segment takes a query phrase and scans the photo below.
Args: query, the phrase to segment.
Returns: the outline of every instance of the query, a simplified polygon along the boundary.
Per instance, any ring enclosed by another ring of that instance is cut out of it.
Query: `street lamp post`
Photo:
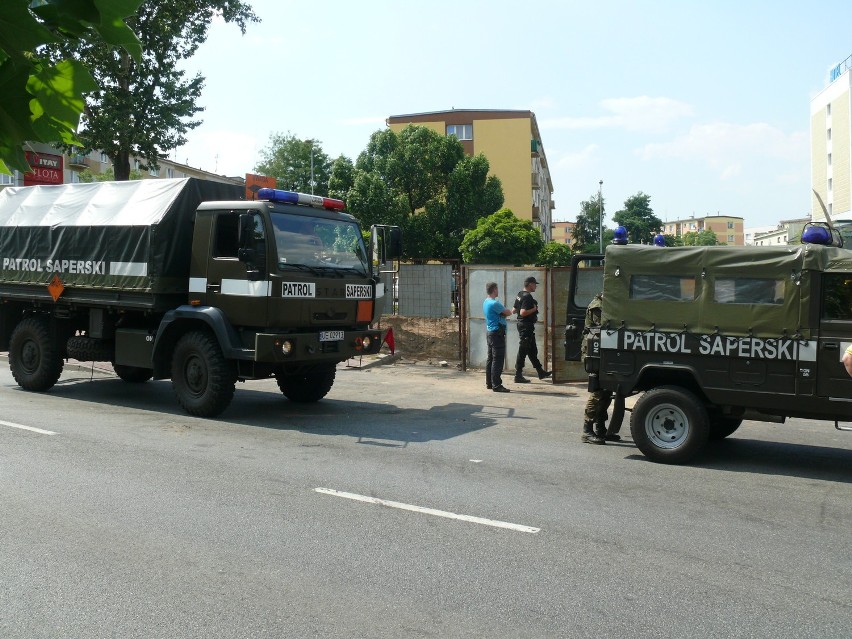
[[[314,193],[314,139],[309,140],[311,145],[310,152],[310,173],[311,195],[315,194]]]
[[[599,182],[599,230],[600,252],[602,255],[603,251],[603,216],[602,193],[602,186],[603,182],[601,179]]]

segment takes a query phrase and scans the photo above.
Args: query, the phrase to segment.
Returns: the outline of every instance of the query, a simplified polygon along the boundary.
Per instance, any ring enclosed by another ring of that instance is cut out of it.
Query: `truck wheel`
[[[709,440],[720,440],[726,438],[737,430],[742,423],[742,419],[727,417],[720,415],[715,415],[711,412],[709,427]]]
[[[682,388],[671,386],[662,386],[644,393],[637,402],[633,410],[630,423],[633,440],[644,455],[656,462],[676,464],[686,462],[705,446],[709,436],[709,419],[704,405],[694,394]]]
[[[33,316],[24,319],[16,326],[11,336],[9,350],[10,369],[16,382],[25,390],[40,392],[50,389],[60,378],[64,365],[59,345],[52,339],[49,318]]]
[[[145,383],[153,377],[153,370],[148,368],[123,365],[113,363],[112,366],[117,376],[124,381],[128,383]]]
[[[296,374],[287,374],[280,371],[277,375],[277,382],[280,390],[290,401],[301,403],[310,403],[319,401],[327,394],[333,385],[336,372],[336,365],[319,365]]]
[[[186,334],[179,339],[174,350],[171,371],[173,389],[179,403],[191,415],[202,417],[213,417],[224,411],[230,403],[235,392],[236,376],[235,366],[225,358],[215,338],[206,332],[195,331]]]

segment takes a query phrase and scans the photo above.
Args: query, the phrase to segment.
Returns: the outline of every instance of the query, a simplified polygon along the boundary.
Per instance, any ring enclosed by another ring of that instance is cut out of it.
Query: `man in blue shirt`
[[[506,309],[498,299],[498,285],[494,282],[487,282],[486,287],[487,297],[483,303],[483,311],[486,323],[487,339],[486,386],[495,392],[506,393],[511,392],[502,385],[502,371],[505,363],[506,343],[506,333],[507,323],[505,318],[512,314],[512,309]]]

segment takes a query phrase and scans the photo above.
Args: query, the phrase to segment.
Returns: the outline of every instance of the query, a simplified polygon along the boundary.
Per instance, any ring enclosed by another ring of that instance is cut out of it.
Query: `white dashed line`
[[[541,529],[512,523],[459,514],[392,501],[351,493],[339,491],[332,489],[318,487],[314,490],[319,493],[394,508],[425,514],[464,521],[494,527],[503,528],[515,531],[536,534]]]
[[[0,425],[18,429],[25,430],[45,435],[57,435],[58,433],[29,426],[14,423],[0,420]]]

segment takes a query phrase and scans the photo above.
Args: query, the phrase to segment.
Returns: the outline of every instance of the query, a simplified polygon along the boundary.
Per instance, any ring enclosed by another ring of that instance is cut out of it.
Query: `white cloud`
[[[555,159],[551,161],[553,171],[574,170],[590,166],[597,160],[598,144],[590,144],[578,152],[563,154],[555,154]]]
[[[687,133],[669,142],[648,144],[636,152],[644,160],[671,158],[700,161],[719,173],[724,179],[738,174],[741,165],[767,158],[775,160],[795,161],[809,156],[808,140],[806,133],[798,132],[788,134],[766,123],[742,125],[726,123],[712,123],[693,126]]]
[[[668,98],[660,97],[639,96],[630,98],[611,98],[600,101],[600,108],[609,114],[593,116],[553,118],[544,119],[539,123],[542,129],[600,129],[607,128],[655,132],[668,130],[674,122],[693,115],[693,109],[689,104]]]

